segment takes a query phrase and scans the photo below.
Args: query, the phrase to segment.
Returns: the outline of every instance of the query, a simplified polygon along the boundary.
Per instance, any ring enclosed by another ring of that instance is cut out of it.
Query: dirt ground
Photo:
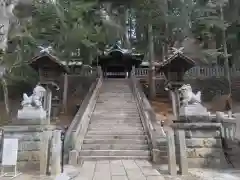
[[[158,120],[169,121],[173,120],[175,119],[173,115],[172,107],[171,102],[168,98],[156,97],[154,101],[150,101],[151,104],[156,114]],[[240,113],[240,102],[233,102],[233,113]],[[212,105],[214,103],[210,102],[203,102],[204,106],[212,112],[214,112],[210,110]]]

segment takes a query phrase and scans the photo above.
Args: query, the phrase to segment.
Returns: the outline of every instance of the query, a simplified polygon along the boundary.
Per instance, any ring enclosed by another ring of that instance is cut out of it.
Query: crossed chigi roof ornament
[[[172,50],[174,55],[180,53],[178,54],[183,54],[184,47],[177,48],[171,47]]]
[[[50,54],[50,52],[54,49],[50,46],[46,47],[40,46],[37,47],[41,49],[40,52],[41,53],[45,53],[43,52]]]

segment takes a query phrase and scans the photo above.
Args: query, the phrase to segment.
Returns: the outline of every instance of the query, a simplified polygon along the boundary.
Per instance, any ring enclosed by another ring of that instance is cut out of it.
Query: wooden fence
[[[198,77],[203,78],[220,77],[224,77],[224,68],[222,67],[217,66],[213,67],[202,67],[198,66],[192,68],[188,71],[185,74],[184,78],[187,79],[194,79]],[[141,78],[143,78],[147,76],[148,74],[148,68],[136,68],[135,73],[136,77]],[[233,67],[235,68],[231,68],[230,71],[232,77],[239,77],[240,75],[240,68],[239,68]],[[162,73],[156,73],[156,79],[164,79],[164,74]]]

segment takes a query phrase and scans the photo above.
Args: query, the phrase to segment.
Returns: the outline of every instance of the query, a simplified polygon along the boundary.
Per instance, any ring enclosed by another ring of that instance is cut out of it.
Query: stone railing
[[[187,79],[194,79],[198,77],[204,78],[217,77],[224,77],[224,68],[219,66],[211,67],[197,67],[199,66],[191,68],[189,71],[188,70],[185,74],[184,78]],[[145,78],[148,74],[148,68],[136,68],[135,70],[135,74],[137,78]],[[240,68],[237,68],[235,67],[230,69],[231,76],[236,77],[240,76]],[[162,73],[156,73],[156,78],[159,79],[164,79],[164,74]]]
[[[81,148],[81,143],[87,130],[88,125],[90,120],[90,115],[95,105],[95,102],[99,92],[99,90],[102,84],[102,79],[103,81],[101,70],[98,77],[94,83],[92,84],[88,93],[84,99],[82,103],[71,124],[66,133],[65,140],[65,147],[64,147],[66,154],[71,149],[77,149]]]
[[[157,124],[156,115],[142,89],[139,82],[135,76],[134,73],[134,68],[131,74],[131,79],[130,79],[133,92],[134,95],[137,102],[137,106],[139,110],[140,115],[144,128],[148,134],[148,138],[151,143],[151,150],[154,151],[156,148],[157,150],[156,144],[156,140],[157,136],[160,137],[164,137],[165,139],[165,134],[162,128],[161,127],[159,132],[157,132],[155,127],[156,127]],[[154,156],[154,152],[151,153],[153,153],[153,157]]]

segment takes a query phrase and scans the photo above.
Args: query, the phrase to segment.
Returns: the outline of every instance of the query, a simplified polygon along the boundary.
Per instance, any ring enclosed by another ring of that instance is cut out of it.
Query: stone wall
[[[51,138],[52,134],[52,130],[53,130],[57,127],[53,126],[45,126],[32,125],[28,126],[7,126],[3,127],[4,131],[4,137],[7,138],[17,138],[19,142],[18,157],[18,163],[17,163],[19,171],[31,171],[29,170],[39,171],[40,169],[40,161],[41,153],[43,153],[40,149],[41,143],[40,139],[43,134],[49,134],[49,138]]]
[[[175,137],[178,129],[184,129],[185,131],[186,142],[189,167],[199,168],[202,167],[209,167],[213,168],[222,167],[226,167],[227,165],[224,155],[222,144],[221,135],[221,123],[207,122],[194,122],[190,123],[182,122],[177,123],[175,122],[172,126],[175,133]],[[167,142],[159,139],[157,145],[160,150],[158,161],[159,163],[168,164],[167,157]],[[179,154],[179,145],[175,138],[177,162],[178,164]]]
[[[221,134],[221,124],[217,123],[182,123],[180,124],[175,124],[175,134],[178,129],[183,129],[185,130],[187,150],[188,161],[190,167],[215,167],[213,168],[225,166],[226,164],[222,147]],[[178,143],[176,140],[176,149],[177,157],[179,153],[178,150]]]

